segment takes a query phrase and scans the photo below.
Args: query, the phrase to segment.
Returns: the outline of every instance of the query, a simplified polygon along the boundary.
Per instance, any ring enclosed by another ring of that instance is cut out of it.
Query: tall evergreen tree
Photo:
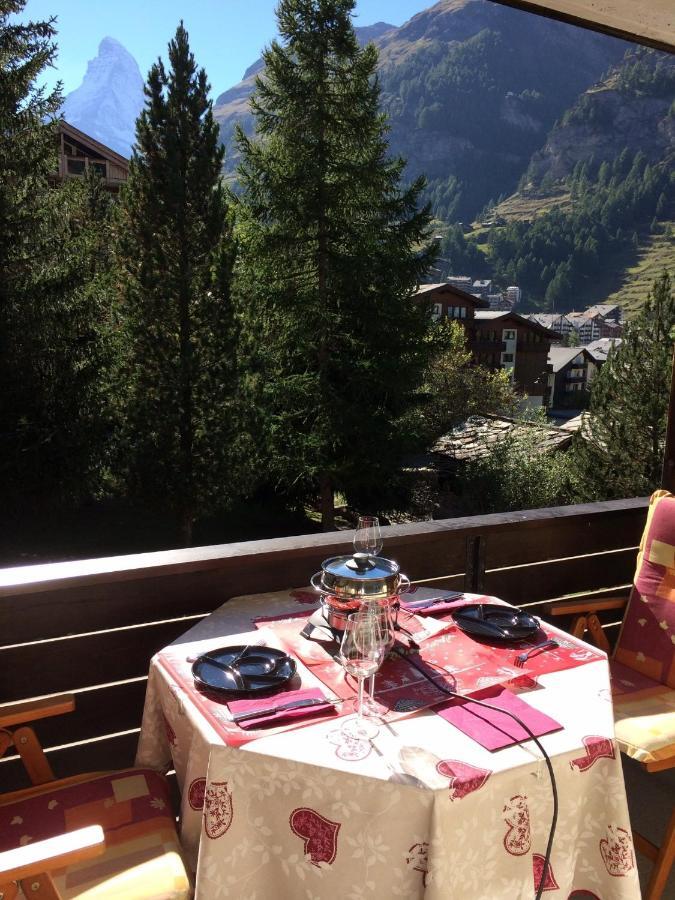
[[[99,427],[94,393],[99,377],[100,334],[88,286],[100,261],[94,262],[98,225],[107,214],[93,215],[85,188],[79,184],[56,190],[50,183],[57,170],[57,112],[61,102],[60,88],[47,92],[37,83],[45,68],[55,62],[54,21],[22,22],[19,18],[26,4],[21,0],[0,0],[0,482],[5,511],[13,502],[30,511],[47,503],[76,501],[91,484],[95,440],[93,434]]]
[[[429,214],[416,208],[422,181],[403,191],[400,185],[404,162],[387,159],[386,123],[378,108],[380,94],[376,76],[377,53],[373,45],[359,50],[350,17],[355,0],[281,0],[277,9],[280,37],[264,53],[265,72],[258,80],[252,104],[258,139],[251,142],[239,130],[241,196],[238,205],[240,259],[237,290],[251,397],[258,412],[261,440],[269,476],[296,498],[320,500],[324,529],[333,527],[333,493],[340,490],[354,505],[386,505],[405,450],[413,446],[417,432],[418,393],[431,353],[429,310],[411,297],[433,256],[426,242]]]
[[[578,487],[583,500],[608,499],[647,495],[659,485],[662,469],[673,350],[673,330],[675,326],[675,302],[668,273],[664,273],[656,282],[643,309],[636,318],[626,325],[621,344],[609,354],[607,360],[592,383],[590,413],[572,450],[578,470]]]
[[[120,254],[126,280],[125,327],[129,343],[127,365],[123,375],[128,385],[125,434],[130,479],[136,495],[176,515],[184,543],[191,543],[194,518],[226,503],[234,481],[230,465],[232,444],[235,362],[230,296],[232,254],[231,221],[220,175],[223,158],[205,71],[197,68],[182,22],[168,48],[169,72],[160,59],[150,70],[146,87],[146,104],[137,124],[137,139],[120,218]]]

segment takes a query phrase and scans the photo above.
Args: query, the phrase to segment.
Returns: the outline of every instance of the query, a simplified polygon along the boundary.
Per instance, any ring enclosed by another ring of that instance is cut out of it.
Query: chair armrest
[[[36,700],[23,701],[0,705],[0,728],[4,728],[74,711],[75,707],[75,697],[71,694],[64,694]]]
[[[95,857],[102,853],[105,847],[104,833],[100,825],[90,826],[4,852],[0,852],[0,884],[30,878],[55,869],[65,868],[69,865]]]
[[[571,599],[567,601],[558,602],[551,604],[548,610],[548,614],[552,616],[578,615],[585,614],[597,613],[610,610],[620,610],[624,609],[628,601],[628,596],[622,597],[606,597],[595,599],[591,597],[587,598]]]

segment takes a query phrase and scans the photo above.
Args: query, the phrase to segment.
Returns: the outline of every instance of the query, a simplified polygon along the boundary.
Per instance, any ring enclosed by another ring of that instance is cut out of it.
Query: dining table
[[[458,627],[452,614],[466,604],[501,603],[500,599],[414,586],[400,601],[401,640],[376,677],[377,735],[368,739],[347,735],[341,724],[354,711],[355,688],[330,643],[308,637],[307,621],[318,605],[316,592],[304,587],[232,598],[152,658],[136,764],[175,773],[180,793],[180,834],[187,864],[195,873],[196,898],[234,897],[249,900],[356,900],[398,897],[431,900],[530,900],[537,895],[557,900],[638,900],[640,892],[619,751],[615,740],[608,663],[605,653],[541,620],[538,637],[513,644],[474,638]],[[315,706],[265,714],[270,705],[283,706],[284,694],[236,702],[195,683],[192,666],[203,654],[227,647],[276,647],[292,656],[298,669],[285,689],[287,698],[314,698]],[[262,711],[259,716],[235,723],[241,711]],[[555,782],[557,818],[550,846]],[[507,715],[510,710],[528,727],[524,731]],[[542,638],[554,642],[527,654]],[[491,710],[452,694],[488,703]]]

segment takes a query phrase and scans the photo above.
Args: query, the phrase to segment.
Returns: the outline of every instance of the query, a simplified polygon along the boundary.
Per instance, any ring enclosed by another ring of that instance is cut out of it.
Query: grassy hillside
[[[629,317],[641,308],[656,279],[666,268],[675,277],[675,221],[667,220],[659,224],[660,233],[652,234],[643,228],[639,233],[639,247],[631,252],[621,251],[606,258],[602,271],[578,287],[575,292],[573,305],[577,309],[600,303],[621,303]],[[538,197],[513,194],[494,209],[494,217],[500,217],[507,221],[533,221],[557,206],[568,212],[572,206],[570,192],[560,192],[554,196]],[[483,253],[487,254],[489,229],[481,228],[478,223],[474,223],[475,227],[469,239],[474,242]]]
[[[630,318],[643,304],[655,280],[666,269],[675,277],[675,222],[665,222],[663,233],[645,236],[644,243],[640,245],[634,264],[625,269],[619,277],[620,285],[615,292],[608,295],[606,302],[621,304]]]
[[[532,220],[558,206],[566,211],[571,207],[571,195],[569,190],[562,189],[554,194],[546,196],[530,196],[518,193],[512,195],[497,205],[491,218],[502,218],[508,222],[516,220]]]

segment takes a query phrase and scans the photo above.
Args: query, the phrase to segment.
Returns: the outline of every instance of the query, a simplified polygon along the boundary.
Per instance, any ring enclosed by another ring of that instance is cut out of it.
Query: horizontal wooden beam
[[[247,563],[261,569],[275,560],[283,560],[286,564],[299,559],[321,559],[329,555],[352,550],[353,531],[335,532],[140,554],[6,568],[0,570],[0,598],[44,591],[170,575],[218,570],[237,560],[241,567]],[[382,528],[386,550],[394,557],[397,548],[428,547],[435,536],[450,535],[459,538],[511,530],[516,526],[520,532],[530,529],[540,529],[542,524],[552,519],[558,522],[580,522],[635,511],[646,511],[648,498],[629,499],[432,521]]]
[[[497,3],[595,31],[671,53],[675,52],[675,5],[672,0],[491,0]]]

